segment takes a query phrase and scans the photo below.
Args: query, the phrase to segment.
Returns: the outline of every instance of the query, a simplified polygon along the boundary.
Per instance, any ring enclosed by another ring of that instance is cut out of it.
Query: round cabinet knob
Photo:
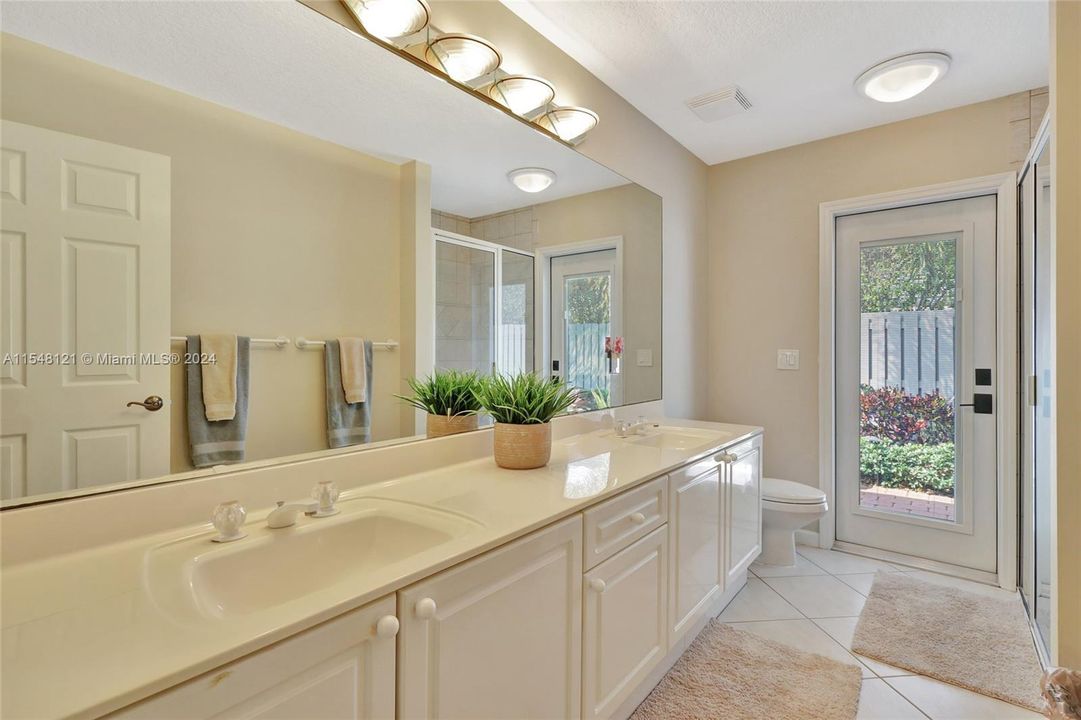
[[[639,512],[633,512],[629,517],[632,522],[639,525],[646,523],[646,517],[643,513]]]
[[[416,602],[415,609],[415,613],[417,617],[425,620],[430,619],[435,616],[437,609],[435,601],[430,598],[424,598]]]
[[[390,638],[396,636],[399,630],[400,624],[397,618],[393,615],[387,615],[380,618],[376,625],[376,633],[379,638]]]
[[[602,593],[606,590],[606,585],[605,581],[599,578],[595,578],[589,581],[589,587],[594,591],[598,593]]]

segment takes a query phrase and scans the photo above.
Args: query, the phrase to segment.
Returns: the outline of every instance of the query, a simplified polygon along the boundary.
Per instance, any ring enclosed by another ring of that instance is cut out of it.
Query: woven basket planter
[[[494,457],[498,466],[509,469],[531,469],[543,467],[548,464],[551,454],[551,423],[521,425],[500,423],[496,422],[494,430]]]

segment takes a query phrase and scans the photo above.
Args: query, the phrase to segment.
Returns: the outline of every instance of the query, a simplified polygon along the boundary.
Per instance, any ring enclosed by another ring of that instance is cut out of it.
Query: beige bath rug
[[[854,634],[852,650],[858,654],[1037,711],[1042,709],[1039,684],[1042,672],[1025,613],[1019,598],[1004,592],[1002,597],[993,597],[911,577],[904,573],[877,573]]]
[[[807,720],[851,720],[856,717],[862,673],[856,666],[843,664],[822,656],[805,652],[731,627],[714,620],[702,632],[634,713],[631,720]]]

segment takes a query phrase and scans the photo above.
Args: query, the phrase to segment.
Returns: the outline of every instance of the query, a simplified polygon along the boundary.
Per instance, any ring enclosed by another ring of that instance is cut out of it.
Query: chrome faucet
[[[640,416],[637,421],[632,423],[628,421],[618,420],[615,424],[615,433],[617,437],[624,438],[629,436],[638,434],[638,430],[646,427],[655,426],[655,424],[648,421],[644,416]]]
[[[266,520],[268,528],[275,529],[285,528],[295,525],[299,514],[314,515],[319,509],[318,503],[314,501],[305,503],[291,503],[287,504],[278,500],[276,508],[269,513]]]

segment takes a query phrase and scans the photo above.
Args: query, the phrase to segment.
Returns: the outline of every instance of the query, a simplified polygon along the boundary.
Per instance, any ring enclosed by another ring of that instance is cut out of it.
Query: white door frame
[[[998,535],[997,584],[1004,589],[1014,590],[1017,582],[1017,464],[1018,424],[1017,290],[1018,272],[1017,243],[1016,172],[1011,172],[824,203],[820,204],[819,351],[819,487],[826,494],[829,508],[819,527],[819,546],[833,548],[836,539],[835,404],[835,346],[836,220],[842,216],[994,194],[997,199],[997,231],[996,235],[997,275],[996,318],[997,337],[996,417],[998,509],[997,528]],[[924,560],[921,564],[929,569],[944,569],[976,579],[989,580],[987,573],[961,572],[955,567]],[[885,557],[891,554],[871,552]]]
[[[535,368],[538,373],[548,377],[551,373],[550,305],[551,301],[551,261],[554,257],[606,250],[615,250],[616,260],[617,285],[620,290],[619,302],[614,302],[611,310],[613,325],[623,331],[622,314],[622,294],[624,275],[623,250],[624,239],[621,235],[556,245],[537,247],[534,252],[535,262],[535,292],[539,307],[534,309],[535,327],[534,335],[535,343]]]

